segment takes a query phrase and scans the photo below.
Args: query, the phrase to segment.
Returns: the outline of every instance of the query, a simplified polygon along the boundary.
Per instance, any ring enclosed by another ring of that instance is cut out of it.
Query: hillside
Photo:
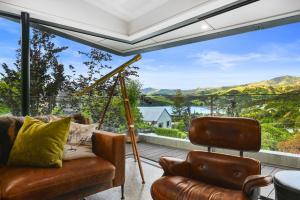
[[[300,77],[292,76],[281,76],[268,80],[240,85],[224,87],[214,88],[200,88],[189,90],[181,90],[184,95],[196,96],[205,95],[215,95],[238,94],[278,94],[296,91],[300,90]],[[142,91],[147,97],[148,95],[155,96],[161,95],[164,96],[171,96],[176,93],[176,89],[164,89],[146,88]]]

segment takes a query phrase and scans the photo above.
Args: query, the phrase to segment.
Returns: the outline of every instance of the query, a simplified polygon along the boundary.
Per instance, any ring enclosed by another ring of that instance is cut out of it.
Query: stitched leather
[[[214,117],[203,117],[192,120],[189,131],[189,138],[192,144],[201,145],[207,146],[239,150],[244,151],[251,151],[256,152],[260,150],[261,146],[261,134],[260,125],[258,121],[253,119],[243,118]]]
[[[68,200],[81,199],[92,194],[123,184],[125,180],[125,136],[117,134],[105,132],[95,133],[93,137],[93,151],[99,156],[92,158],[84,158],[64,162],[63,167],[59,169],[49,168],[29,168],[21,167],[17,168],[5,166],[8,155],[14,139],[18,131],[22,124],[22,118],[14,117],[1,117],[0,122],[0,199],[11,200],[21,200],[25,199],[36,200],[57,200],[61,199]]]
[[[179,176],[165,176],[160,178],[154,182],[151,188],[151,194],[154,200],[248,200],[246,195],[242,191],[238,190],[233,190],[215,186],[207,184],[203,182]]]
[[[115,175],[115,177],[113,181],[113,186],[115,187],[124,184],[125,180],[125,136],[123,135],[108,132],[102,131],[98,131],[93,134],[92,138],[93,148],[93,152],[97,155],[112,163],[116,168]]]
[[[94,158],[85,158],[64,162],[63,168],[53,168],[9,167],[5,167],[6,169],[5,173],[0,174],[2,198],[8,200],[19,200],[28,199],[32,200],[49,199],[56,199],[56,197],[63,194],[75,192],[81,189],[91,187],[95,185],[100,185],[110,179],[110,185],[112,188],[112,181],[115,176],[115,167],[110,162],[98,157]]]
[[[259,161],[254,159],[211,152],[195,151],[190,151],[186,160],[175,159],[168,157],[162,157],[159,162],[164,171],[163,176],[152,184],[151,190],[151,194],[154,200],[251,200],[258,199],[259,192],[258,187],[269,185],[271,182],[271,177],[264,177],[260,175],[261,168]],[[258,151],[260,148],[261,136],[260,125],[256,120],[241,118],[204,117],[193,120],[190,128],[189,137],[192,143],[202,145],[240,150]]]

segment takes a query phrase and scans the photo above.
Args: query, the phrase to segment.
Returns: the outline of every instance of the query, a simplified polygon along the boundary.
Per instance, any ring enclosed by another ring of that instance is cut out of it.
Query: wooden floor
[[[144,172],[146,184],[142,184],[137,164],[134,160],[132,155],[131,146],[129,143],[126,147],[127,156],[126,163],[126,170],[125,193],[125,200],[152,200],[150,190],[152,183],[160,177],[163,173],[163,171],[157,163],[158,159],[162,156],[170,156],[185,159],[188,151],[157,145],[146,143],[139,143],[138,147],[141,155],[142,164]],[[121,196],[121,192],[120,187],[116,187],[96,194],[86,198],[88,200],[118,200]],[[272,185],[267,187],[262,188],[261,192],[262,198],[260,199],[275,199],[274,187]],[[272,175],[281,170],[286,170],[286,169],[274,166],[264,165],[262,167],[262,174]]]

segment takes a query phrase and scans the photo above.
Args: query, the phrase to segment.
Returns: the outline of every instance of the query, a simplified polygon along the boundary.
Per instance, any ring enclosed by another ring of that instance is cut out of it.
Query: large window
[[[0,17],[0,79],[0,115],[13,115],[11,114],[19,115],[21,111],[20,96],[20,91],[21,83],[20,74],[18,73],[20,65],[19,64],[19,60],[16,60],[16,55],[18,56],[20,52],[18,51],[20,36],[20,24],[16,23]]]
[[[299,153],[300,133],[300,23],[296,23],[288,25],[201,42],[142,54],[142,60],[127,70],[126,79],[130,101],[137,129],[141,133],[148,133],[186,139],[191,119],[203,116],[222,116],[245,117],[257,119],[261,123],[262,131],[262,149],[270,150]],[[30,59],[31,73],[31,100],[30,111],[31,115],[41,115],[46,114],[67,115],[80,112],[95,123],[99,121],[99,117],[103,111],[113,84],[113,79],[99,86],[94,90],[81,96],[78,93],[111,70],[129,59],[128,57],[121,57],[96,49],[44,32],[31,28],[31,55]],[[19,47],[20,31],[19,24],[0,18],[0,60],[1,64],[0,73],[0,114],[20,115],[20,96],[21,92],[20,81],[20,51]],[[106,115],[103,128],[118,132],[126,131],[123,104],[118,88],[113,96],[111,104]],[[156,121],[165,109],[167,110],[162,119],[167,127],[160,126],[162,122],[151,125],[150,121]],[[147,113],[142,112],[147,107]]]
[[[154,109],[162,106],[168,110],[172,117],[173,137],[181,137],[179,131],[187,134],[190,122],[194,118],[204,116],[223,116],[246,117],[257,119],[261,123],[262,131],[262,148],[268,150],[281,151],[295,153],[300,153],[299,147],[300,141],[300,39],[300,23],[295,23],[278,27],[226,37],[144,54],[141,66],[140,79],[144,85],[142,107],[150,107]],[[165,130],[165,135],[170,137],[170,131]],[[157,134],[162,135],[161,131]]]

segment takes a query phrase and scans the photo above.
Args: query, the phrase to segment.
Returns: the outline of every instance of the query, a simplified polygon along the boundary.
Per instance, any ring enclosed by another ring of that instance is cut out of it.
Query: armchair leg
[[[124,194],[124,184],[122,184],[121,187],[121,199],[124,200],[125,199]]]

